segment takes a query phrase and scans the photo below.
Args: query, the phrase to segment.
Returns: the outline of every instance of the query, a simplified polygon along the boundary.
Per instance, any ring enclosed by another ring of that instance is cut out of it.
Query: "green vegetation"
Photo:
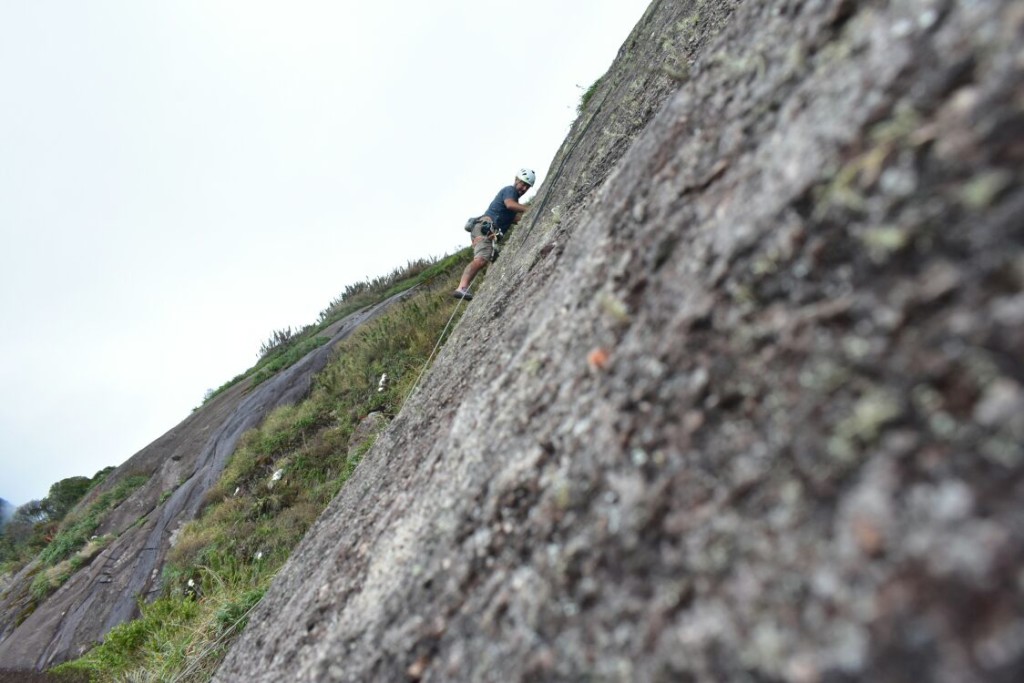
[[[581,95],[576,111],[577,115],[581,115],[586,109],[589,103],[592,99],[601,83],[604,77],[604,75],[593,82]]]
[[[325,336],[315,336],[275,349],[269,356],[273,356],[266,363],[262,363],[259,369],[253,375],[253,386],[257,385],[270,378],[277,372],[294,364],[312,350],[328,342],[329,338]]]
[[[108,672],[118,672],[119,676],[107,680],[173,680],[173,672],[186,672],[191,654],[208,644],[195,639],[181,638],[181,632],[206,632],[214,630],[203,623],[198,601],[163,598],[140,606],[142,617],[113,628],[107,635],[102,646],[93,650],[85,657],[71,664],[57,667],[54,673],[86,672],[92,681]],[[146,661],[140,653],[157,651],[163,653],[159,662]],[[213,671],[204,671],[205,676],[182,678],[176,680],[208,680]]]
[[[58,563],[48,568],[44,567],[36,574],[30,589],[32,595],[36,602],[40,602],[62,585],[79,569],[89,563],[99,552],[113,541],[115,536],[108,534],[88,541],[69,558]]]
[[[96,473],[91,479],[86,477],[73,477],[61,480],[52,485],[46,498],[29,502],[17,509],[12,518],[0,531],[0,575],[18,571],[42,551],[46,550],[55,539],[62,526],[61,522],[79,500],[101,483],[114,468],[108,467]],[[83,544],[68,549],[71,553]],[[66,537],[61,543],[67,543]]]
[[[418,259],[396,269],[389,274],[350,285],[319,314],[318,322],[304,327],[295,333],[290,328],[273,332],[271,336],[260,348],[261,357],[255,366],[233,378],[215,390],[209,391],[204,398],[204,404],[245,379],[253,376],[253,386],[265,381],[277,372],[290,366],[302,358],[311,350],[327,342],[328,338],[321,334],[327,327],[355,312],[419,285],[430,286],[440,278],[445,278],[456,264],[463,264],[470,258],[471,250],[465,249],[454,254],[435,259]]]
[[[309,527],[348,480],[377,437],[371,435],[352,443],[358,424],[372,411],[392,418],[399,410],[454,311],[450,293],[470,255],[468,249],[423,268],[405,279],[383,278],[350,289],[322,315],[318,330],[346,314],[420,284],[421,291],[362,327],[338,345],[328,366],[318,375],[309,399],[297,405],[279,408],[243,437],[218,483],[207,494],[203,515],[182,529],[164,567],[164,594],[151,604],[140,605],[142,617],[115,628],[102,643],[81,658],[58,667],[57,672],[86,674],[95,681],[152,680],[207,681],[281,566]],[[282,333],[267,355],[274,355],[280,347],[299,348],[294,335]],[[379,377],[386,372],[392,381],[380,391]]]
[[[149,476],[137,475],[122,480],[111,490],[104,493],[81,516],[73,515],[67,518],[54,538],[39,556],[42,563],[51,566],[66,558],[79,549],[83,547],[102,522],[105,514],[125,499],[137,488],[148,482]]]
[[[148,476],[138,475],[129,477],[119,482],[115,487],[99,496],[84,512],[69,514],[57,528],[52,538],[38,554],[40,569],[34,578],[29,591],[38,604],[67,581],[73,573],[86,564],[115,538],[111,535],[93,536],[102,523],[107,513],[123,501],[137,488],[149,481]]]
[[[147,475],[128,477],[96,498],[85,510],[72,511],[76,503],[103,481],[114,468],[100,470],[93,478],[72,477],[53,484],[46,498],[21,506],[0,534],[0,574],[15,573],[36,558],[38,562],[29,591],[35,601],[26,605],[22,619],[32,612],[37,605],[67,581],[77,570],[86,565],[116,537],[108,534],[98,538],[94,534],[103,522],[107,513],[129,496],[131,492],[148,481]]]

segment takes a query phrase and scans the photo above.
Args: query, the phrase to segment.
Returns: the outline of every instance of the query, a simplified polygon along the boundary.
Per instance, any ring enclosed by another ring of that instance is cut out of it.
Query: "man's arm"
[[[522,204],[511,198],[504,199],[504,206],[508,209],[520,213],[524,212],[528,209],[527,205]]]

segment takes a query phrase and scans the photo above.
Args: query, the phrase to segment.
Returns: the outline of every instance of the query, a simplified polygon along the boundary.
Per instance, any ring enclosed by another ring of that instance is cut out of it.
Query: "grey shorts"
[[[481,258],[487,261],[491,261],[494,253],[493,242],[490,235],[484,235],[484,229],[490,227],[491,223],[479,217],[474,223],[471,232],[474,258]]]

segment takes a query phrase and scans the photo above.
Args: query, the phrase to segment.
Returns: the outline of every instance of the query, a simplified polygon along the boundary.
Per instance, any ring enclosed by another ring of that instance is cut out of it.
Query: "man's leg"
[[[468,289],[472,281],[480,270],[482,270],[487,264],[489,262],[482,258],[476,257],[468,264],[462,275],[459,286],[460,290],[464,291]]]

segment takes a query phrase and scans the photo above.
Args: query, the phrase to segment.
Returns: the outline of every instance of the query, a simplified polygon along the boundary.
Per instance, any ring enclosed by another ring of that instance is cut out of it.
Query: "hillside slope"
[[[132,477],[144,482],[112,510],[94,534],[117,536],[115,540],[72,576],[54,593],[37,605],[32,593],[33,581],[43,570],[38,559],[24,567],[0,593],[0,669],[44,669],[77,656],[104,636],[111,628],[138,615],[139,599],[149,600],[162,589],[161,572],[175,532],[199,513],[208,490],[216,483],[241,436],[278,407],[293,404],[308,395],[312,377],[324,367],[335,345],[358,328],[409,295],[411,290],[344,318],[321,332],[331,340],[305,356],[302,360],[253,388],[251,378],[234,385],[191,414],[184,421],[125,462],[76,507],[79,513]]]
[[[1024,15],[1018,2],[934,0],[868,3],[831,0],[721,3],[654,2],[556,157],[548,181],[430,373],[281,571],[215,678],[222,681],[853,680],[1016,681],[1023,677],[1024,421],[1024,183]],[[678,78],[678,88],[648,124],[644,110],[677,86],[652,76]]]

